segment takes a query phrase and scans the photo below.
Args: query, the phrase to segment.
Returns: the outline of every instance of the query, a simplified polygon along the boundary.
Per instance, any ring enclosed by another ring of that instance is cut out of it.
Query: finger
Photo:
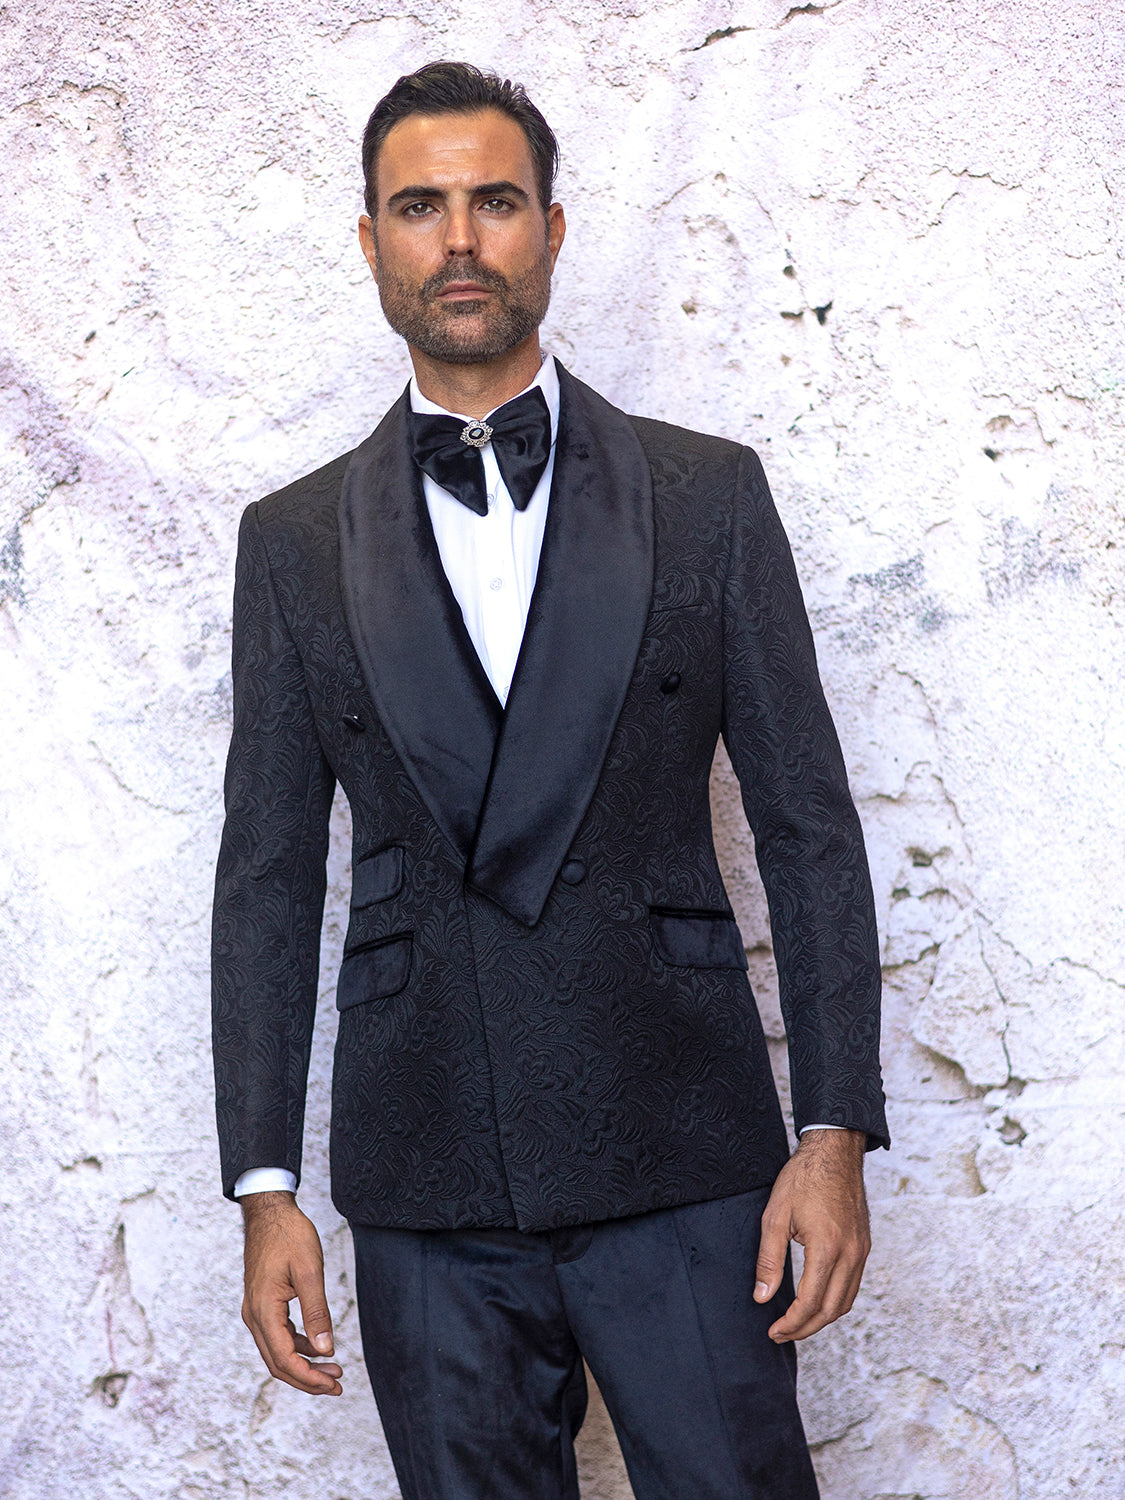
[[[287,1303],[272,1298],[261,1303],[248,1302],[244,1305],[243,1316],[269,1372],[274,1377],[308,1394],[343,1394],[339,1382],[342,1372],[338,1366],[312,1363],[297,1350],[297,1340],[304,1337],[296,1333],[289,1317]],[[318,1352],[310,1346],[310,1353]]]
[[[859,1292],[863,1279],[868,1250],[864,1249],[860,1253],[859,1258],[852,1269],[843,1306],[838,1316],[841,1316],[850,1311],[854,1304]]]
[[[341,1377],[343,1372],[339,1366],[329,1363],[311,1362],[295,1353],[282,1362],[272,1365],[267,1360],[267,1366],[274,1377],[307,1394],[342,1395]]]
[[[776,1342],[784,1342],[800,1336],[796,1331],[818,1315],[836,1263],[836,1255],[825,1252],[823,1247],[806,1247],[805,1262],[794,1300],[784,1314],[768,1330],[769,1336]]]
[[[335,1381],[341,1381],[344,1373],[341,1366],[334,1361],[315,1357],[310,1358],[306,1357],[306,1361],[310,1368],[323,1372],[331,1376]]]
[[[858,1243],[826,1262],[828,1275],[822,1286],[815,1274],[818,1268],[814,1262],[814,1279],[807,1284],[803,1275],[796,1299],[783,1318],[770,1329],[770,1335],[779,1342],[804,1339],[846,1314],[853,1305],[861,1284],[868,1248],[866,1244]]]
[[[785,1316],[788,1320],[792,1314],[795,1320],[790,1326],[787,1337],[776,1341],[798,1341],[809,1337],[840,1317],[849,1309],[854,1298],[852,1277],[846,1268],[837,1267],[830,1279],[818,1304],[814,1307],[810,1305],[803,1306],[797,1301]]]
[[[826,1314],[826,1322],[834,1321],[850,1311],[859,1292],[870,1247],[870,1237],[864,1236],[846,1243],[838,1255],[822,1304],[822,1312]]]
[[[329,1362],[303,1333],[294,1333],[294,1347],[299,1354],[317,1364],[319,1368],[329,1369]]]
[[[784,1272],[789,1243],[789,1214],[771,1210],[768,1204],[762,1220],[761,1236],[755,1274],[754,1299],[760,1303],[768,1302],[779,1290]]]
[[[294,1346],[287,1351],[260,1346],[269,1373],[275,1378],[303,1392],[310,1394],[341,1394],[342,1369],[334,1363],[311,1360],[299,1353]]]
[[[294,1328],[288,1317],[288,1304],[283,1292],[274,1289],[270,1294],[253,1296],[248,1292],[243,1301],[242,1315],[267,1366],[274,1372],[279,1360],[284,1359],[293,1347]]]
[[[334,1350],[332,1324],[325,1291],[322,1265],[307,1266],[294,1275],[294,1283],[301,1309],[304,1332],[317,1355],[331,1355]]]

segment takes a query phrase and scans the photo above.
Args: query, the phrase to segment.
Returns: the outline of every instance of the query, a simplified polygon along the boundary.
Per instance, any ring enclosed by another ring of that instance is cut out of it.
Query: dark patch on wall
[[[934,601],[919,614],[917,618],[919,627],[922,631],[928,634],[936,632],[949,622],[950,615],[941,604]]]
[[[1021,1146],[1028,1133],[1018,1121],[1006,1115],[998,1132],[1002,1142],[1006,1145],[1012,1145]]]
[[[123,1394],[131,1372],[112,1371],[94,1379],[90,1393],[100,1399],[104,1405],[112,1409],[117,1406]]]
[[[862,584],[881,594],[903,593],[920,587],[924,580],[924,566],[922,554],[918,553],[907,559],[893,563],[873,573],[853,575],[848,582],[853,586]]]
[[[1081,575],[1081,563],[1077,558],[1062,556],[1045,546],[1040,530],[1033,531],[1014,518],[1008,517],[1001,524],[999,561],[985,570],[985,581],[990,602],[995,603],[1023,594],[1042,581],[1077,582]]]
[[[17,522],[8,533],[0,550],[0,605],[9,599],[20,605],[26,603],[23,583],[23,555],[21,523]]]
[[[869,593],[869,602],[863,607],[856,624],[838,634],[837,639],[850,649],[865,652],[874,651],[879,637],[898,633],[909,620],[923,633],[932,634],[947,625],[953,617],[937,597],[924,591],[925,573],[923,555],[919,553],[871,573],[854,575],[848,580],[854,596]]]

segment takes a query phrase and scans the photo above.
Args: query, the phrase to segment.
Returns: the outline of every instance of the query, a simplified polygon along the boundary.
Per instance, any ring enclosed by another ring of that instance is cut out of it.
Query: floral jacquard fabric
[[[350,455],[247,509],[240,533],[235,596],[233,729],[214,913],[213,986],[217,1106],[225,1192],[251,1166],[284,1166],[299,1175],[305,1087],[316,995],[329,809],[337,781],[350,800],[353,823],[353,904],[341,971],[332,1110],[332,1187],[338,1210],[352,1221],[385,1226],[554,1228],[738,1193],[771,1182],[789,1151],[764,1040],[712,842],[707,781],[720,733],[738,776],[767,894],[789,1042],[796,1124],[833,1123],[867,1131],[872,1145],[887,1141],[878,1063],[879,962],[865,851],[788,547],[756,455],[731,443],[640,419],[628,419],[651,478],[651,592],[596,782],[537,919],[529,923],[467,881],[468,856],[442,828],[387,732],[348,626],[342,595],[338,506]],[[581,696],[581,677],[560,679],[556,691]],[[425,660],[418,660],[415,692],[429,691]]]

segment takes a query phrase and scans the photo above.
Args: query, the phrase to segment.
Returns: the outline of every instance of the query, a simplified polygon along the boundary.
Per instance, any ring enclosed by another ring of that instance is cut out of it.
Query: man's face
[[[378,285],[382,309],[393,330],[430,359],[450,364],[475,364],[492,360],[533,336],[548,308],[551,272],[566,228],[561,207],[554,203],[545,215],[539,203],[533,160],[521,126],[500,111],[488,108],[477,113],[408,117],[390,129],[376,161],[377,204],[374,222],[365,215],[360,220],[361,243]]]

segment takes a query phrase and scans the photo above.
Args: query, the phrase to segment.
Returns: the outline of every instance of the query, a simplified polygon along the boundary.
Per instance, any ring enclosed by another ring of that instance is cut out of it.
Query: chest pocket
[[[734,917],[728,912],[708,910],[655,907],[650,910],[650,920],[656,952],[667,964],[686,967],[748,969],[748,964],[740,932]]]
[[[351,904],[352,910],[359,910],[386,900],[398,893],[402,887],[404,868],[404,848],[399,845],[392,845],[365,856],[358,861],[353,869]]]

